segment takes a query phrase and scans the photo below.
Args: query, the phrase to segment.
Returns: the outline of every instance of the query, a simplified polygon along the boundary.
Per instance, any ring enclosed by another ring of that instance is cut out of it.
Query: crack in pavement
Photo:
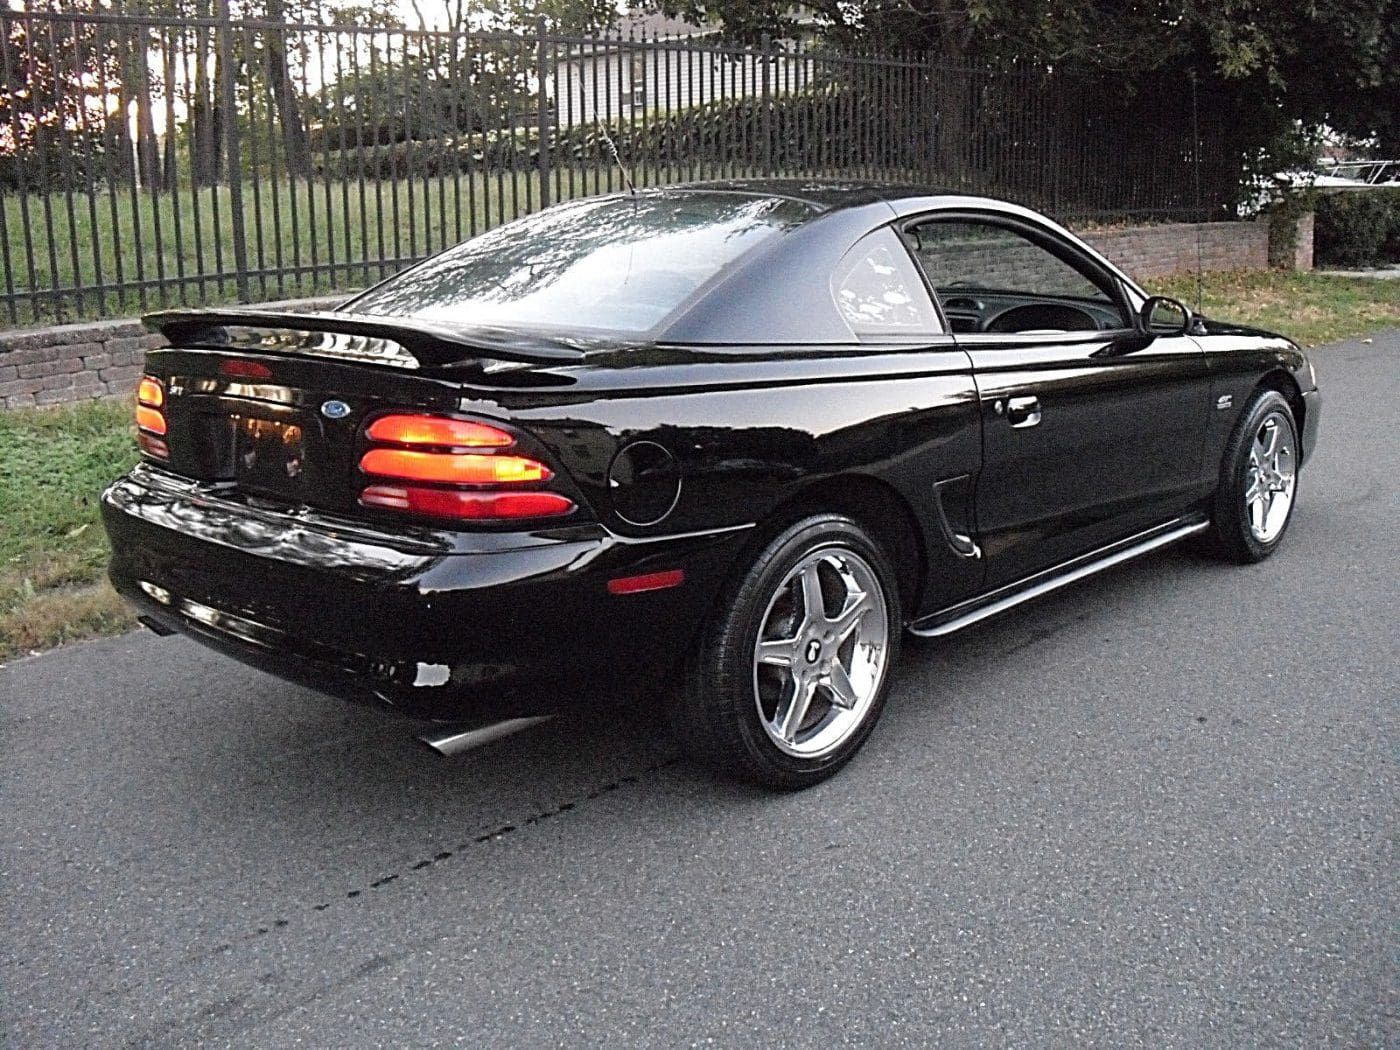
[[[559,803],[552,808],[533,813],[515,823],[504,823],[410,864],[401,870],[388,873],[370,881],[367,885],[347,891],[342,897],[307,906],[311,912],[325,912],[341,900],[355,900],[363,897],[370,891],[392,884],[404,876],[433,867],[478,846],[500,839],[521,829],[536,826],[551,818],[571,812],[582,803],[598,799],[623,787],[637,784],[642,778],[678,764],[682,757],[676,755],[632,773],[621,776],[600,786],[577,798]],[[243,943],[290,926],[291,919],[278,918],[237,939]],[[213,955],[231,950],[234,943],[225,941],[206,954]]]

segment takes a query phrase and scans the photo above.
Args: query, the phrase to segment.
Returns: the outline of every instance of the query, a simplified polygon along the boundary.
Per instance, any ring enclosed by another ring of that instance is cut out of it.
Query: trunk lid
[[[358,503],[366,481],[358,464],[367,446],[366,423],[386,412],[436,414],[501,423],[518,439],[513,451],[545,461],[555,474],[548,487],[582,504],[573,484],[540,440],[512,423],[511,405],[534,388],[569,384],[568,377],[551,375],[547,367],[581,361],[583,351],[562,343],[411,321],[335,314],[306,315],[224,309],[219,311],[170,311],[147,318],[147,323],[170,338],[173,346],[147,354],[146,371],[164,384],[169,470],[219,487],[225,494],[292,507],[302,505],[369,518],[401,516]]]

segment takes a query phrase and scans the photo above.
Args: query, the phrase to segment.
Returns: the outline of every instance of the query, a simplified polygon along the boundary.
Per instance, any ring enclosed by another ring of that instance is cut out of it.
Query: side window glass
[[[1066,331],[1107,329],[1130,326],[1108,285],[1088,275],[1020,233],[990,222],[933,220],[910,228],[906,234],[910,247],[949,316],[955,319],[954,330],[997,331]]]
[[[831,285],[833,297],[844,319],[858,338],[892,337],[913,339],[941,333],[942,329],[927,291],[897,234],[887,227],[864,236],[842,259],[832,276]]]

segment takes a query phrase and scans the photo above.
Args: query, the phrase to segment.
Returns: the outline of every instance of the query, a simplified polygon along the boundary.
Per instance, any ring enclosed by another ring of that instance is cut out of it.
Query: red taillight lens
[[[478,422],[441,417],[410,415],[387,415],[375,419],[368,428],[367,435],[371,441],[407,445],[464,448],[505,448],[514,444],[514,437],[506,431]]]
[[[167,443],[162,439],[141,430],[138,434],[138,444],[141,450],[152,456],[162,459],[169,459],[169,449]]]
[[[493,520],[547,517],[568,514],[574,507],[573,502],[560,494],[547,492],[470,492],[402,486],[372,485],[363,490],[359,502],[366,506],[390,508],[428,516],[454,518],[466,520]]]
[[[138,405],[136,412],[136,422],[141,429],[159,435],[164,435],[167,429],[166,422],[163,415],[159,410],[143,405]]]
[[[358,465],[363,474],[396,482],[368,484],[360,494],[360,504],[432,517],[474,521],[522,519],[567,515],[576,508],[572,500],[556,492],[529,490],[554,478],[554,472],[541,460],[505,452],[517,444],[516,436],[508,430],[482,422],[421,414],[390,414],[373,419],[364,433],[373,446],[364,452]]]
[[[159,439],[167,433],[167,424],[161,408],[165,400],[165,391],[159,380],[149,376],[141,378],[137,391],[137,402],[135,417],[138,428],[138,443],[142,450],[151,455],[163,459],[168,458],[169,452],[165,441]]]
[[[517,456],[484,454],[423,452],[397,449],[372,449],[364,454],[360,463],[361,471],[372,475],[410,480],[443,483],[481,485],[514,484],[547,481],[553,473],[543,464],[535,460]]]
[[[137,392],[137,401],[141,405],[157,408],[163,406],[165,398],[163,387],[158,379],[145,375],[140,382]]]

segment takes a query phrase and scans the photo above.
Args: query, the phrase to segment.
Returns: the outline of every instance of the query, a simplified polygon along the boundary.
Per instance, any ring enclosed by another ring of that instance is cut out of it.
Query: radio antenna
[[[637,195],[637,191],[627,167],[623,164],[617,147],[612,137],[602,122],[598,119],[597,126],[627,187],[630,194],[635,197]]]
[[[1203,234],[1204,211],[1201,178],[1201,141],[1200,137],[1197,80],[1196,70],[1190,71],[1193,142],[1194,193],[1197,214],[1196,233],[1197,260],[1196,281],[1196,313],[1201,316],[1203,303],[1203,267],[1204,263]]]

